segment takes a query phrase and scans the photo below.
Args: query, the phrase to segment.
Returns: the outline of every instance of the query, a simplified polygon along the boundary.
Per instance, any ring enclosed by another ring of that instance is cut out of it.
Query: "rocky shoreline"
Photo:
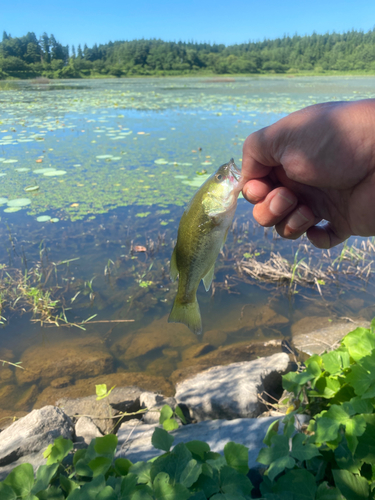
[[[26,462],[31,463],[35,470],[44,463],[43,452],[58,436],[74,441],[74,450],[88,446],[91,440],[112,432],[118,435],[117,456],[125,457],[132,461],[147,460],[161,452],[151,446],[151,436],[159,421],[160,410],[166,403],[173,409],[178,404],[183,411],[188,425],[181,425],[174,431],[175,443],[199,439],[208,442],[212,450],[222,452],[227,441],[235,441],[249,447],[249,468],[255,468],[260,465],[255,461],[268,426],[276,418],[282,418],[283,414],[267,411],[267,401],[277,401],[281,396],[282,391],[281,376],[297,367],[292,353],[277,352],[272,355],[255,359],[211,367],[197,373],[191,372],[188,378],[177,379],[173,398],[168,385],[162,394],[141,385],[122,386],[133,379],[124,373],[111,374],[108,381],[102,376],[97,383],[118,384],[108,397],[98,401],[94,395],[80,398],[62,397],[55,401],[55,405],[46,405],[27,414],[0,432],[0,480],[4,479],[15,466]],[[300,347],[308,352],[312,349],[324,351],[321,340],[333,343],[357,326],[367,326],[363,323],[341,323],[300,334]],[[202,344],[194,344],[194,350],[202,349]],[[281,342],[276,342],[277,351],[282,350]],[[122,416],[125,411],[131,415]],[[238,344],[237,349],[244,348]]]

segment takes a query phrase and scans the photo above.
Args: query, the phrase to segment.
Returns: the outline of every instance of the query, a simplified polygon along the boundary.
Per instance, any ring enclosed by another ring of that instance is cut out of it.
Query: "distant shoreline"
[[[4,78],[0,78],[0,82],[30,81],[36,84],[48,84],[51,82],[55,82],[69,80],[102,80],[106,79],[117,80],[158,78],[162,79],[167,78],[206,78],[208,83],[231,83],[238,79],[251,78],[279,78],[314,77],[330,77],[334,76],[341,77],[375,77],[375,71],[371,72],[357,71],[346,72],[332,71],[319,72],[313,71],[303,71],[294,73],[280,73],[270,72],[266,73],[230,74],[198,73],[193,72],[186,74],[161,74],[139,75],[130,75],[120,76],[96,74],[85,75],[83,74],[79,76],[66,78],[55,78],[47,77],[42,75],[24,76],[19,73],[15,76],[10,75]]]

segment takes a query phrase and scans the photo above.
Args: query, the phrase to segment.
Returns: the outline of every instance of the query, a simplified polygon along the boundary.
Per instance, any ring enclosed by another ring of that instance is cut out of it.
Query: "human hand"
[[[293,113],[275,123],[252,134],[244,141],[242,173],[246,182],[243,188],[243,197],[255,205],[253,212],[255,219],[262,225],[267,227],[274,226],[283,238],[296,239],[306,232],[309,239],[317,248],[332,248],[352,235],[369,236],[375,235],[375,98],[353,102],[336,102],[314,105]],[[327,221],[322,225],[316,226],[322,220]]]

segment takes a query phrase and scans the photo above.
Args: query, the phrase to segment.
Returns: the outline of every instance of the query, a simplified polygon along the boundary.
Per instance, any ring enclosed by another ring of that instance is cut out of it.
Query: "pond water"
[[[169,281],[169,261],[183,208],[207,175],[232,157],[240,167],[242,144],[249,133],[272,123],[292,111],[317,102],[375,97],[375,78],[314,78],[158,79],[127,79],[68,81],[45,84],[26,82],[0,82],[0,304],[0,360],[22,363],[23,370],[7,363],[0,366],[0,419],[19,414],[68,396],[75,397],[95,394],[95,384],[134,385],[172,395],[176,381],[210,366],[264,356],[280,350],[281,341],[290,341],[306,324],[323,326],[340,317],[371,319],[374,314],[372,265],[374,242],[349,240],[348,245],[324,253],[313,248],[306,239],[296,242],[284,241],[271,231],[259,227],[252,218],[250,205],[240,199],[235,221],[216,268],[213,290],[206,294],[202,285],[198,293],[204,328],[204,336],[196,337],[185,326],[166,323],[177,286]],[[295,267],[292,279],[272,281],[285,259]]]

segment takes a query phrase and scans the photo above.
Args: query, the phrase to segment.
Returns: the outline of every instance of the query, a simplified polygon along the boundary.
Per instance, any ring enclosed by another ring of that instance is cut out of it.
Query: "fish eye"
[[[218,174],[217,173],[216,178],[220,183],[224,178],[225,177],[221,174]]]

